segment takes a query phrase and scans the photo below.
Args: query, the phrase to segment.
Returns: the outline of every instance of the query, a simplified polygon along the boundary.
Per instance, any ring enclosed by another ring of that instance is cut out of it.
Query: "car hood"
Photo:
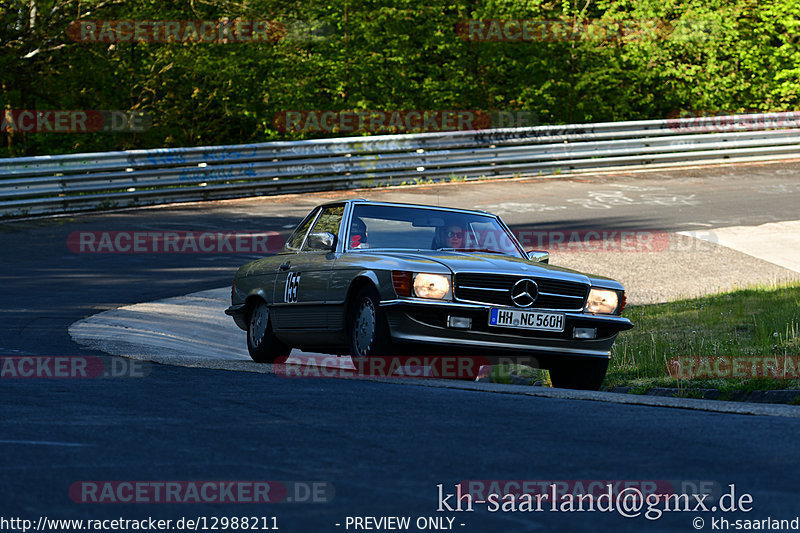
[[[423,250],[418,252],[410,251],[379,251],[367,252],[368,254],[403,261],[407,261],[416,265],[429,261],[438,263],[448,268],[455,273],[477,273],[527,275],[534,277],[542,276],[581,283],[591,283],[589,277],[582,273],[561,267],[510,256],[490,253]]]

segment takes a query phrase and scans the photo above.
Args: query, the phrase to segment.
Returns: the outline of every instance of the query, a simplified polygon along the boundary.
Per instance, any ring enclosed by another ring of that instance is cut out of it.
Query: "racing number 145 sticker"
[[[300,282],[301,276],[301,272],[291,273],[288,274],[285,287],[284,300],[287,303],[296,303],[298,298],[298,293]]]

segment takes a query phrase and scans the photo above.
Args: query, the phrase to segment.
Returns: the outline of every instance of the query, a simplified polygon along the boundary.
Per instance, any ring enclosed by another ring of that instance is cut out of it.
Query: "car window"
[[[306,234],[313,221],[315,220],[318,209],[315,209],[305,218],[288,239],[282,251],[282,252],[291,251],[298,251],[303,242]]]
[[[332,234],[336,237],[338,237],[340,227],[343,216],[344,206],[333,206],[324,208],[313,227],[310,233],[319,232],[327,232]],[[307,246],[302,249],[306,250]]]
[[[496,221],[492,220],[490,221],[474,221],[469,224],[469,231],[465,233],[466,241],[466,247],[469,249],[494,250],[513,255],[517,255],[517,249],[514,243],[509,237],[508,233],[500,228]]]
[[[353,212],[347,249],[368,248],[381,248],[426,250],[450,249],[468,251],[485,251],[520,256],[513,237],[503,227],[494,216],[475,213],[378,205],[357,205]],[[356,243],[352,236],[356,231],[360,240]]]

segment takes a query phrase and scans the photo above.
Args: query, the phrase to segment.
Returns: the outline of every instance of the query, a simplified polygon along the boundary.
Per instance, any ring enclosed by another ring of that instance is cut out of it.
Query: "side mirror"
[[[540,250],[531,250],[527,251],[526,250],[529,260],[537,262],[545,263],[549,263],[549,252]]]
[[[328,232],[315,232],[309,234],[307,238],[306,246],[309,250],[324,251],[333,251],[335,239],[334,235]]]

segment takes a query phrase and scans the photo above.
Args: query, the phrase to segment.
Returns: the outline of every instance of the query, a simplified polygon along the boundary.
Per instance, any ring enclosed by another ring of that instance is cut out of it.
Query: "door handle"
[[[286,262],[279,267],[281,271],[285,271],[289,270],[290,266],[290,262]]]

